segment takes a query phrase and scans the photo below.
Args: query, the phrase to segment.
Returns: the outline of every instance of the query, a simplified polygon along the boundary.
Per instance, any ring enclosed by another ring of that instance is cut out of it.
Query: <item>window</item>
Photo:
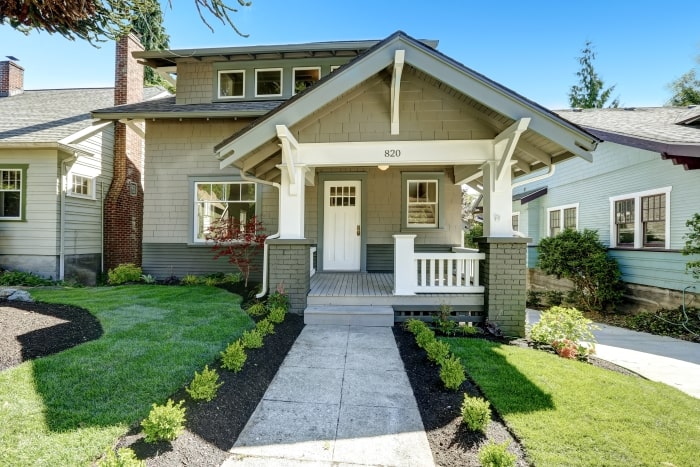
[[[222,220],[230,220],[244,224],[256,214],[256,187],[255,183],[233,182],[195,182],[194,191],[194,242],[205,242],[207,232],[211,226]]]
[[[428,227],[437,227],[438,215],[438,184],[437,180],[408,180],[406,186],[407,212],[406,223],[407,227],[417,227],[421,228]]]
[[[301,92],[312,85],[320,79],[321,72],[319,67],[312,68],[293,68],[293,94]]]
[[[255,70],[256,82],[256,96],[282,96],[282,69],[259,69]]]
[[[84,197],[94,199],[95,187],[95,180],[94,178],[72,173],[69,177],[69,187],[68,194],[72,196]]]
[[[670,225],[668,211],[671,187],[653,190],[615,197],[611,198],[611,209],[612,213],[611,226],[611,246],[616,247],[641,248],[670,248]]]
[[[550,208],[548,208],[547,227],[548,236],[551,237],[555,236],[563,230],[570,229],[576,230],[578,227],[578,204],[574,204],[572,205],[568,205]]]
[[[23,220],[25,215],[23,207],[25,201],[26,189],[25,183],[26,177],[26,165],[20,166],[8,167],[4,168],[0,167],[0,220]]]
[[[519,219],[520,213],[515,211],[512,215],[512,230],[515,232],[519,232]]]
[[[245,73],[241,70],[227,70],[218,72],[219,79],[218,88],[218,98],[240,98],[244,97],[245,81]]]

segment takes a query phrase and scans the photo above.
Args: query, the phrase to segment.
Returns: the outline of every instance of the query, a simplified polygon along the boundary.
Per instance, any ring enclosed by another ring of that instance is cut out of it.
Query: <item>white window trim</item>
[[[617,248],[617,241],[615,215],[615,202],[627,199],[633,199],[635,208],[635,236],[633,249],[652,249],[656,247],[644,247],[642,238],[643,226],[641,211],[641,198],[656,195],[665,194],[665,214],[666,218],[665,223],[665,240],[664,249],[670,249],[670,231],[671,207],[670,198],[672,187],[669,186],[660,188],[648,190],[611,197],[609,198],[610,206],[610,248]]]
[[[512,217],[517,217],[518,221],[517,220],[518,226],[518,231],[515,232],[523,233],[521,231],[520,217],[520,213],[519,211],[515,211],[513,212],[512,213]],[[512,226],[512,221],[511,224]]]
[[[311,70],[318,71],[319,81],[321,78],[321,67],[318,67],[311,66],[307,67],[293,67],[292,70],[292,95],[295,95],[297,92],[295,88],[296,84],[296,71],[309,71]]]
[[[440,220],[439,216],[440,202],[440,183],[438,179],[430,178],[407,178],[405,187],[406,193],[406,217],[404,221],[407,228],[410,229],[434,229],[439,227]],[[411,203],[408,196],[408,192],[410,188],[410,183],[435,183],[435,202],[429,203],[425,203],[413,202],[413,204],[434,205],[435,207],[435,222],[431,224],[411,224],[408,219],[409,211],[409,207]]]
[[[67,176],[67,196],[84,199],[96,200],[96,177],[92,177],[81,173],[73,172],[69,172]],[[74,191],[74,176],[82,177],[88,179],[90,183],[89,188],[89,194],[85,195]]]
[[[264,68],[262,69],[255,69],[255,97],[278,97],[283,95],[284,89],[283,68]],[[258,89],[258,72],[268,72],[270,71],[278,71],[280,76],[280,94],[259,94]]]
[[[224,70],[218,70],[217,89],[217,99],[239,99],[245,97],[246,83],[246,75],[245,70],[231,69]],[[221,96],[221,75],[230,73],[238,73],[242,74],[243,78],[243,84],[242,89],[243,93],[241,95],[227,96]]]
[[[216,179],[214,180],[202,179],[200,180],[194,180],[192,184],[193,194],[191,201],[193,209],[192,214],[192,238],[193,244],[202,245],[210,245],[214,243],[210,240],[198,238],[198,213],[197,206],[199,201],[197,198],[197,184],[253,184],[255,187],[254,201],[256,210],[256,217],[259,204],[259,190],[258,184],[242,180],[226,180]]]
[[[572,203],[574,204],[561,205],[552,207],[547,209],[546,224],[546,237],[551,237],[550,218],[550,212],[553,211],[560,210],[560,228],[562,232],[564,229],[564,210],[571,208],[576,208],[576,223],[575,230],[578,230],[579,226],[579,203]]]
[[[341,67],[341,65],[331,65],[330,67],[330,71],[331,73]]]

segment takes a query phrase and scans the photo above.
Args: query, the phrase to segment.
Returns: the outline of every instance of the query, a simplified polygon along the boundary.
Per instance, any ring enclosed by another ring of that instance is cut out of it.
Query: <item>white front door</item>
[[[323,270],[350,271],[359,271],[361,264],[361,181],[325,181],[324,186],[324,209]]]

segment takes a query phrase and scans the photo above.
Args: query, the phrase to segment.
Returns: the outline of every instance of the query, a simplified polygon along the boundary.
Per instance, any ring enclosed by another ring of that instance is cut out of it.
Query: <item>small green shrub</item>
[[[142,421],[141,425],[145,435],[145,441],[151,443],[161,441],[173,441],[184,430],[185,416],[185,408],[182,406],[185,401],[180,401],[177,405],[169,398],[165,405],[153,404],[152,409],[149,413],[148,417]]]
[[[415,335],[417,335],[419,331],[425,329],[429,329],[426,323],[420,320],[416,319],[410,319],[406,321],[405,326],[408,331]]]
[[[101,467],[145,467],[146,465],[145,461],[139,460],[133,450],[129,448],[120,448],[116,453],[113,449],[109,449],[106,453],[104,458],[98,461],[97,465]]]
[[[201,285],[204,281],[199,277],[195,275],[190,274],[186,274],[188,275],[183,276],[179,283],[182,285],[188,286]]]
[[[477,397],[471,397],[465,393],[463,402],[461,408],[461,412],[463,423],[465,423],[470,430],[485,433],[491,418],[491,414],[490,403],[485,399]]]
[[[456,333],[461,334],[464,336],[471,336],[475,335],[479,333],[479,328],[478,328],[474,326],[465,325],[461,325],[457,328]]]
[[[200,374],[195,372],[194,377],[189,386],[185,388],[189,395],[195,400],[203,400],[210,401],[215,398],[219,387],[223,386],[223,383],[218,382],[219,376],[215,369],[209,370],[207,364]]]
[[[565,339],[578,343],[584,341],[592,343],[596,342],[591,330],[597,329],[590,319],[585,318],[581,312],[575,308],[556,307],[552,307],[542,313],[539,322],[533,325],[530,329],[530,337],[533,342],[540,344],[551,344],[555,341],[561,341]]]
[[[432,340],[424,348],[427,354],[429,360],[437,364],[441,364],[450,354],[450,348],[447,343],[436,340]]]
[[[286,310],[283,308],[273,308],[269,313],[267,319],[271,322],[275,324],[279,324],[283,322],[285,318],[286,314]]]
[[[236,272],[238,273],[226,273],[224,276],[222,283],[231,284],[236,284],[241,282],[242,280],[242,276],[240,272]]]
[[[156,281],[155,277],[149,274],[143,274],[140,279],[141,279],[142,282],[146,284],[154,284]]]
[[[426,328],[421,330],[416,334],[415,339],[417,344],[420,348],[425,349],[427,345],[431,342],[435,340],[435,334],[431,329]]]
[[[652,334],[684,338],[690,340],[697,340],[697,336],[700,335],[700,308],[686,307],[685,313],[682,306],[674,309],[661,309],[655,312],[644,311],[626,318],[627,325],[632,329],[642,332],[647,332]]]
[[[532,289],[527,290],[526,306],[531,308],[538,309],[542,306],[542,298],[543,292]]]
[[[564,300],[564,292],[557,290],[548,290],[544,292],[546,303],[549,307],[561,306]]]
[[[441,363],[440,377],[446,388],[452,390],[457,390],[465,380],[466,378],[463,367],[459,358],[454,355],[451,355]]]
[[[266,335],[274,334],[274,324],[268,319],[270,318],[266,318],[256,323],[256,329],[262,337],[268,336]]]
[[[126,264],[121,264],[114,268],[108,271],[108,282],[112,285],[117,285],[129,282],[140,282],[142,274],[142,269],[136,266],[132,263],[124,263]]]
[[[689,232],[684,235],[685,243],[684,247],[680,252],[685,256],[690,256],[694,258],[686,263],[686,273],[690,273],[694,278],[700,280],[700,254],[700,213],[695,213],[691,218],[686,221],[686,225],[689,229]]]
[[[481,466],[486,467],[514,467],[517,459],[516,455],[506,451],[510,443],[507,441],[501,444],[494,443],[493,441],[490,441],[480,449],[478,455]]]
[[[458,325],[455,321],[446,320],[444,321],[438,321],[434,322],[434,326],[439,333],[444,336],[452,336],[456,333]]]
[[[263,338],[262,334],[258,331],[254,329],[249,331],[244,331],[240,339],[244,347],[248,349],[255,349],[263,347]]]
[[[29,272],[13,271],[0,271],[0,286],[23,286],[30,287],[55,285],[54,281],[50,280]]]
[[[221,352],[222,362],[222,367],[235,372],[239,372],[243,367],[247,358],[245,351],[245,348],[239,339],[231,344],[229,344],[225,350]]]
[[[264,303],[260,302],[255,302],[246,309],[246,311],[249,315],[254,317],[266,315],[267,309]]]
[[[287,295],[282,291],[278,290],[270,294],[267,299],[266,303],[269,310],[277,308],[282,308],[286,311],[288,309],[289,299]]]

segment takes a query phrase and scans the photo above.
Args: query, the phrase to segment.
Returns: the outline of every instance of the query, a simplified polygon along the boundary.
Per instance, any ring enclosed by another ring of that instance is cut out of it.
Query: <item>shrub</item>
[[[515,466],[516,460],[516,455],[508,452],[507,449],[509,445],[508,441],[501,444],[494,443],[493,441],[490,441],[480,449],[478,455],[481,466],[486,467],[511,467]]]
[[[548,290],[544,292],[544,293],[547,304],[550,307],[561,306],[563,302],[564,298],[564,292],[557,290]]]
[[[681,251],[683,255],[700,255],[700,213],[695,213],[692,218],[691,218],[686,221],[686,226],[691,230],[683,236],[686,240],[684,247]],[[697,258],[686,263],[686,272],[691,273],[694,278],[700,280],[700,259]]]
[[[254,329],[249,331],[244,331],[240,339],[244,347],[248,349],[255,349],[263,347],[263,338],[262,334],[258,331]]]
[[[287,311],[289,304],[289,298],[285,293],[283,283],[277,286],[277,290],[269,295],[267,299],[267,308],[270,310],[277,308],[282,308]]]
[[[461,412],[463,423],[465,423],[470,430],[485,433],[491,418],[491,414],[490,403],[485,399],[477,397],[471,397],[465,393],[463,402],[461,408]]]
[[[593,348],[586,347],[568,339],[564,339],[560,341],[558,340],[553,341],[551,344],[555,351],[560,357],[568,359],[579,359],[586,360],[589,354],[593,352]]]
[[[142,269],[136,266],[132,263],[124,263],[126,264],[121,264],[114,268],[108,271],[108,282],[112,285],[117,285],[129,282],[137,282],[141,280],[142,273]]]
[[[203,283],[203,280],[199,277],[195,275],[190,274],[186,274],[180,281],[181,286],[182,285],[189,286],[199,285]]]
[[[156,281],[155,277],[149,274],[145,274],[140,277],[141,281],[146,284],[154,284]]]
[[[212,249],[215,253],[214,258],[215,260],[223,256],[228,257],[228,262],[238,267],[244,279],[244,284],[247,288],[250,273],[259,268],[253,259],[262,248],[267,237],[263,225],[256,216],[252,216],[245,223],[241,223],[237,218],[225,218],[211,225],[207,233],[207,239],[214,242]]]
[[[186,389],[189,395],[195,400],[203,400],[210,401],[215,398],[219,387],[223,386],[223,383],[218,382],[219,376],[215,369],[209,370],[207,364],[201,373],[195,372],[193,380]]]
[[[0,271],[0,286],[25,286],[30,287],[55,285],[54,281],[50,280],[29,272],[13,271]]]
[[[542,298],[543,292],[531,289],[530,288],[527,292],[526,306],[532,308],[539,309],[542,305]]]
[[[283,308],[273,308],[269,313],[267,319],[271,322],[275,324],[279,324],[283,322],[285,318],[286,314],[286,310]]]
[[[222,367],[235,372],[239,372],[242,368],[247,358],[244,347],[240,340],[238,340],[228,346],[225,350],[221,352],[222,362]]]
[[[107,450],[105,457],[96,464],[101,467],[145,467],[146,465],[145,461],[139,460],[132,449],[128,448],[121,448],[116,452],[111,449]]]
[[[435,340],[435,335],[433,331],[426,327],[427,328],[419,330],[415,337],[416,343],[420,348],[425,349],[427,345]]]
[[[466,379],[463,367],[459,358],[454,355],[451,355],[441,363],[440,377],[446,388],[452,390],[457,390]]]
[[[477,245],[476,239],[483,236],[483,224],[481,223],[474,222],[469,230],[465,231],[464,236],[465,243],[464,243],[466,247],[471,248],[478,248],[478,243]]]
[[[661,309],[656,312],[651,312],[645,311],[626,318],[627,325],[632,329],[643,332],[647,332],[652,334],[686,338],[692,340],[693,336],[697,342],[697,336],[700,335],[700,309],[686,306],[685,311],[682,306],[675,309]]]
[[[437,364],[441,364],[449,355],[450,351],[450,347],[447,343],[436,340],[432,340],[424,348],[428,356],[429,360]]]
[[[598,328],[592,324],[592,321],[584,317],[580,311],[575,308],[556,307],[552,307],[542,313],[539,322],[531,326],[530,331],[530,337],[533,342],[540,344],[551,344],[555,341],[561,341],[567,339],[577,343],[583,341],[594,343],[595,339],[591,331]]]
[[[266,335],[274,334],[274,324],[268,319],[270,318],[266,318],[256,323],[256,329],[262,337],[268,336]]]
[[[475,335],[479,333],[479,329],[475,326],[464,325],[460,325],[457,329],[457,333],[461,334],[464,336],[470,336]]]
[[[249,315],[254,317],[257,316],[262,316],[266,314],[267,310],[264,303],[260,302],[255,302],[246,309],[246,311]]]
[[[599,310],[615,304],[621,300],[623,291],[620,279],[620,272],[616,261],[612,258],[608,257],[606,247],[598,239],[597,231],[587,229],[582,232],[571,229],[567,229],[555,236],[542,239],[538,247],[538,266],[547,274],[563,277],[572,281],[584,307],[591,309]]]
[[[420,331],[424,329],[429,329],[426,323],[420,320],[416,319],[410,319],[406,321],[405,326],[408,331],[415,335],[417,335]]]
[[[173,441],[184,430],[185,416],[185,408],[182,406],[185,401],[180,401],[176,406],[170,398],[165,405],[160,405],[153,404],[152,409],[149,413],[148,417],[142,421],[141,425],[145,434],[145,441],[151,443],[159,441]]]

